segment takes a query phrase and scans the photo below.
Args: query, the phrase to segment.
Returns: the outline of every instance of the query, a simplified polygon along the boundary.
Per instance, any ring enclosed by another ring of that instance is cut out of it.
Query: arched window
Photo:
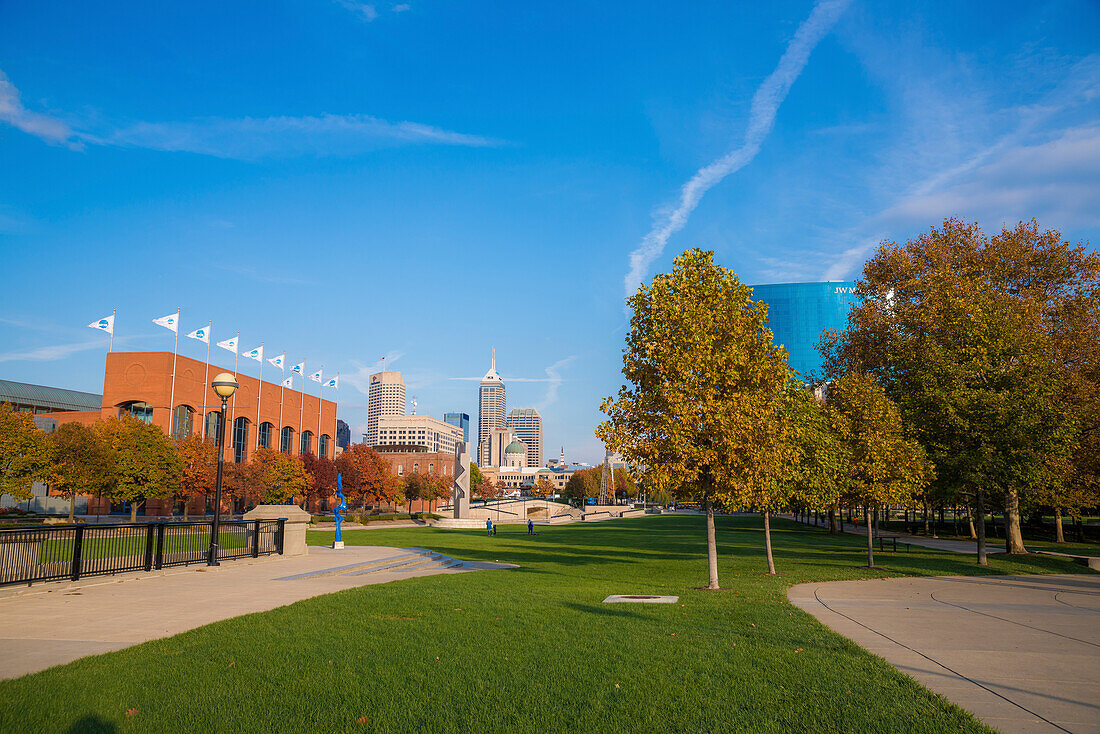
[[[151,404],[140,401],[130,401],[119,406],[119,418],[128,416],[133,417],[148,423],[152,422],[153,407]]]
[[[280,451],[287,454],[291,453],[293,442],[293,436],[294,430],[289,426],[285,426],[281,429],[280,444]]]
[[[302,432],[301,437],[299,455],[312,452],[312,442],[313,434],[309,430]]]
[[[244,417],[237,417],[234,422],[233,440],[234,460],[237,464],[245,461],[247,457],[247,453],[249,421]]]
[[[318,445],[318,456],[327,458],[328,452],[329,437],[326,433],[319,436]]]
[[[413,468],[413,472],[418,474],[419,470],[419,463],[414,463]]]
[[[398,477],[403,476],[403,469],[404,469],[402,464],[399,464],[397,468],[397,473]]]
[[[221,416],[220,411],[210,411],[206,417],[206,423],[205,436],[207,440],[218,442],[221,424]]]
[[[429,463],[428,472],[429,474],[434,473],[434,463]]]
[[[191,435],[193,426],[194,412],[191,408],[185,405],[178,405],[173,412],[172,433],[173,437],[180,438],[185,438]]]
[[[258,431],[258,448],[271,448],[271,444],[273,425],[269,422],[264,422],[260,424]]]

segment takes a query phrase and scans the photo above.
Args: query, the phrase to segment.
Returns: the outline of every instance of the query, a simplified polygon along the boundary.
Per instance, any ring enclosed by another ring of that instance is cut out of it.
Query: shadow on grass
[[[112,723],[103,719],[96,715],[92,714],[83,716],[72,723],[66,731],[66,734],[113,734],[118,731],[117,727]]]
[[[566,602],[564,606],[579,612],[619,618],[625,618],[649,621],[650,618],[637,612],[637,611],[618,608],[620,605],[605,604],[593,605],[580,604],[573,602]]]

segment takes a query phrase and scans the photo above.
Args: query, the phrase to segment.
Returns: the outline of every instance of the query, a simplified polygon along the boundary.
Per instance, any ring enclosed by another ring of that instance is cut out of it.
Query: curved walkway
[[[830,627],[980,718],[984,723],[1007,733],[1059,732],[1100,733],[1100,575],[1040,575],[1028,576],[906,578],[800,584],[787,591],[789,600]]]

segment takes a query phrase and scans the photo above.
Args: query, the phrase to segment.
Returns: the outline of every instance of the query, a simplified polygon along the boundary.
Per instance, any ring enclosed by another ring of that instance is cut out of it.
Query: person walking
[[[486,518],[486,524],[487,536],[491,538],[494,534],[494,530],[493,525],[491,518]]]
[[[528,527],[528,535],[533,535],[534,533],[533,524],[533,520],[529,518],[527,523]]]

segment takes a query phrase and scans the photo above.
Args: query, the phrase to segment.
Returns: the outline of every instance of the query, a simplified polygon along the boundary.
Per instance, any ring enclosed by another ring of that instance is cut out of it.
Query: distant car
[[[591,497],[585,499],[585,504],[592,505],[596,505],[597,503],[597,498]]]

